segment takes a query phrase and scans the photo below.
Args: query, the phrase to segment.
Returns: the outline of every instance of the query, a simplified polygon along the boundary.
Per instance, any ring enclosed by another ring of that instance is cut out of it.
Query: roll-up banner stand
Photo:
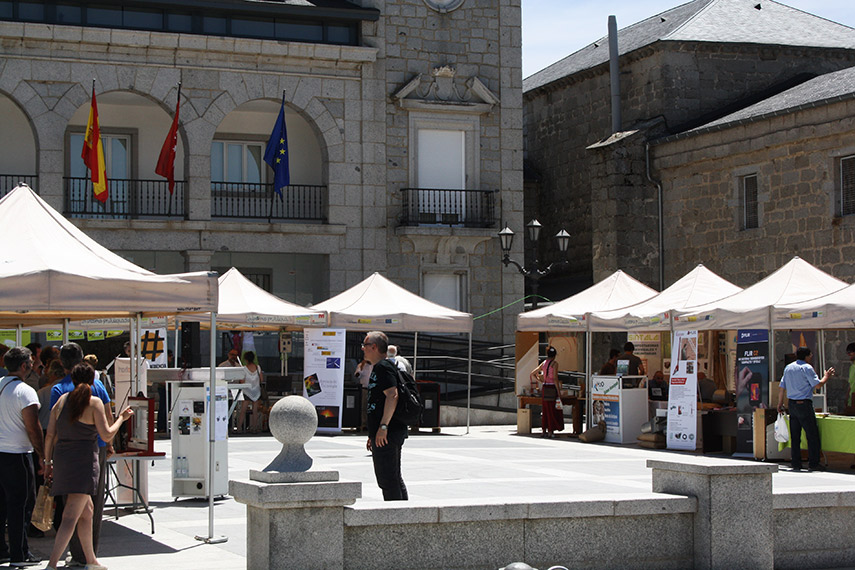
[[[304,377],[303,382],[304,394],[315,407],[318,414],[318,432],[341,432],[342,423],[341,407],[343,402],[345,341],[346,333],[345,329],[323,329],[305,328],[304,333]]]
[[[736,452],[740,454],[753,454],[753,411],[769,400],[769,332],[763,328],[755,330],[737,330],[737,341],[736,399],[737,409],[737,429]]]
[[[697,445],[697,408],[697,368],[698,336],[697,331],[676,331],[673,336],[669,386],[667,424],[667,448],[678,450],[695,450]]]

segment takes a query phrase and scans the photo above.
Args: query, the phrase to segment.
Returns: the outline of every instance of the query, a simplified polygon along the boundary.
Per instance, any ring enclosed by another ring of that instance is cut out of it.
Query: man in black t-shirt
[[[372,454],[376,479],[385,500],[408,500],[407,490],[401,475],[401,450],[407,435],[407,426],[393,418],[398,399],[397,367],[387,357],[388,339],[383,332],[373,331],[366,334],[362,344],[362,349],[366,360],[374,365],[368,383],[367,418],[368,435],[367,448]]]
[[[631,342],[626,342],[624,346],[624,353],[617,360],[629,360],[629,367],[628,374],[629,376],[644,375],[646,374],[642,360],[637,356],[633,354],[634,350],[634,344]]]

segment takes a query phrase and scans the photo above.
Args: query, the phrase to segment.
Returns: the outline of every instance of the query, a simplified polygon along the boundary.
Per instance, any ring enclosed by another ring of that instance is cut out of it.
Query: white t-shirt
[[[23,421],[22,410],[34,404],[39,407],[38,397],[35,390],[15,376],[6,376],[0,380],[0,388],[2,392],[0,396],[0,452],[9,453],[25,453],[33,450]]]

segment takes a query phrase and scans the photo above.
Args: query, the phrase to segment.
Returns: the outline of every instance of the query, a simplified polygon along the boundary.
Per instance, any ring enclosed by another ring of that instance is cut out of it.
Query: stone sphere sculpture
[[[268,420],[271,433],[282,445],[282,452],[262,471],[269,472],[300,472],[309,470],[313,462],[312,458],[306,453],[304,446],[315,434],[318,424],[317,412],[309,400],[301,396],[291,395],[281,399],[272,407]]]

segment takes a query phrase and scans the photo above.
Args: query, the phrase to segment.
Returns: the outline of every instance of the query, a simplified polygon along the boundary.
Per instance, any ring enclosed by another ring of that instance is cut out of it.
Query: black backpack
[[[397,375],[398,398],[396,410],[393,415],[393,419],[410,426],[414,426],[419,424],[421,420],[421,416],[424,409],[424,403],[417,386],[414,377],[405,371],[402,371],[396,367]]]

